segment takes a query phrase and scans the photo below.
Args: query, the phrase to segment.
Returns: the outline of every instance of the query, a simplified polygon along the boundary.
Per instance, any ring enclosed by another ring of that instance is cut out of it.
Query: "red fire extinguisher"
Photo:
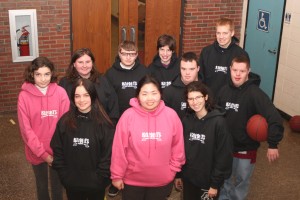
[[[20,56],[30,56],[29,41],[29,34],[31,34],[27,31],[26,27],[29,27],[29,25],[28,25],[21,27],[21,34],[18,40],[18,44],[17,44],[19,48],[20,54]],[[20,30],[19,28],[16,32],[20,31]]]

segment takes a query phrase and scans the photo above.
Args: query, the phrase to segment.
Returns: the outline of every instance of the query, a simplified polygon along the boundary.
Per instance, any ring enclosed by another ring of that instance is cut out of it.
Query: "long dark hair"
[[[205,107],[208,112],[212,111],[216,106],[214,101],[210,94],[210,91],[206,85],[199,81],[194,81],[190,83],[186,86],[186,88],[185,92],[186,102],[188,102],[188,98],[188,93],[193,92],[199,92],[204,96],[208,96],[207,100],[205,100]],[[190,108],[188,103],[187,104],[187,111],[190,113],[194,113],[194,111]]]
[[[74,62],[75,63],[77,59],[85,55],[88,55],[90,58],[91,56],[92,63],[93,63],[90,76],[88,79],[89,79],[93,82],[95,82],[97,81],[100,74],[97,69],[96,66],[95,62],[95,58],[93,54],[89,48],[79,48],[81,49],[77,49],[73,54],[68,68],[66,71],[66,75],[67,79],[73,83],[79,78],[81,77],[74,66]]]
[[[76,119],[78,115],[78,108],[76,107],[74,97],[75,99],[75,93],[76,89],[78,86],[82,86],[85,88],[89,95],[91,99],[91,105],[90,118],[97,124],[107,124],[111,126],[113,125],[112,122],[99,101],[95,87],[92,81],[88,79],[80,78],[73,84],[73,87],[71,93],[70,104],[70,108],[67,114],[66,121],[66,122],[69,127],[74,129],[77,128]]]
[[[25,82],[26,82],[34,84],[35,83],[34,78],[34,71],[35,71],[42,67],[46,67],[50,69],[51,73],[51,78],[50,82],[52,83],[57,81],[57,77],[55,69],[53,62],[52,62],[46,57],[37,57],[31,62],[25,70],[24,73],[24,78]]]

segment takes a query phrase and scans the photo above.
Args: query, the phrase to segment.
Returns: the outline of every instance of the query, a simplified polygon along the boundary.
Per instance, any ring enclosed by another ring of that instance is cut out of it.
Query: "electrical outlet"
[[[62,25],[60,24],[56,24],[56,28],[57,32],[61,32],[62,30]]]

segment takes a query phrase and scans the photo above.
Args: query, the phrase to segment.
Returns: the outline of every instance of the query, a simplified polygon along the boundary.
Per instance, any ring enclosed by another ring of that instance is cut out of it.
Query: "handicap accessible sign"
[[[270,12],[262,10],[258,10],[258,16],[257,29],[264,32],[269,32],[270,16]]]

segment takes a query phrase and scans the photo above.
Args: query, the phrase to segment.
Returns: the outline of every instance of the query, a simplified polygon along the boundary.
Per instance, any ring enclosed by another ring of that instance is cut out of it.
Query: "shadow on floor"
[[[262,143],[261,147],[258,152],[257,162],[251,182],[248,200],[270,200],[293,199],[300,199],[300,133],[295,133],[290,130],[286,121],[285,124],[285,136],[279,147],[280,153],[280,159],[274,163],[270,164],[266,158],[267,143]],[[12,114],[7,115],[0,115],[0,192],[0,200],[31,200],[36,199],[34,177],[30,164],[26,161],[24,153],[24,146],[19,133],[16,115]],[[170,200],[180,200],[180,193],[173,191],[169,199]],[[120,194],[116,197],[112,198],[107,197],[107,200],[121,200]],[[13,119],[16,124],[11,123]]]

